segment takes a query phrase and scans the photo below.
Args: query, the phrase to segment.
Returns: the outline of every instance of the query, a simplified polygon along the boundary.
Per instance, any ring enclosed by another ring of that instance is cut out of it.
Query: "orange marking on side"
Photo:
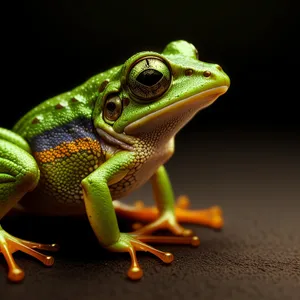
[[[68,157],[75,153],[77,153],[84,150],[91,150],[94,152],[101,152],[101,146],[99,142],[100,141],[93,140],[90,138],[84,138],[69,142],[64,142],[56,147],[51,149],[33,153],[36,160],[41,162],[44,163],[48,163],[67,156]]]

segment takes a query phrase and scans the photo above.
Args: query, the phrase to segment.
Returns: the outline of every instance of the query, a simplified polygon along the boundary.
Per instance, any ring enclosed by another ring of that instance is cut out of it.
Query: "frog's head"
[[[230,80],[219,65],[207,63],[198,60],[197,50],[193,45],[184,41],[178,41],[169,43],[161,54],[154,52],[141,52],[128,59],[122,67],[116,69],[114,73],[102,86],[106,85],[101,92],[94,111],[94,117],[95,125],[99,132],[107,134],[122,141],[128,140],[129,136],[141,138],[147,136],[152,132],[163,132],[160,139],[168,139],[173,136],[200,110],[213,103],[218,97],[226,92],[230,84]]]

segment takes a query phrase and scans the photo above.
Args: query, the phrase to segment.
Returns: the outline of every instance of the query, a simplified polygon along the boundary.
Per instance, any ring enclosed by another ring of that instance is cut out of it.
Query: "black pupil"
[[[137,81],[144,85],[148,86],[152,86],[159,82],[163,75],[162,73],[154,69],[147,69],[140,73],[137,78]]]
[[[113,102],[108,102],[106,106],[106,107],[108,111],[113,112],[116,108],[116,104]]]

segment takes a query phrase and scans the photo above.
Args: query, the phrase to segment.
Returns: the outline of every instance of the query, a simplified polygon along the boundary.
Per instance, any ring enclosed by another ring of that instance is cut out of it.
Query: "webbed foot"
[[[189,209],[190,205],[189,197],[182,195],[178,197],[175,208],[176,219],[180,222],[197,224],[206,226],[215,229],[221,229],[224,225],[223,214],[222,209],[218,206],[213,206],[206,209],[194,210]]]
[[[146,225],[142,226],[140,226],[136,224],[134,225],[135,229],[136,230],[132,233],[135,234],[142,235],[146,234],[150,234],[156,231],[161,230],[167,230],[171,232],[172,234],[185,237],[193,235],[193,234],[192,230],[188,229],[186,229],[180,225],[176,219],[176,215],[169,213],[165,213],[157,218],[156,220]]]
[[[53,265],[55,259],[51,256],[48,256],[40,253],[33,249],[37,249],[51,251],[58,251],[58,244],[44,244],[36,243],[20,239],[13,236],[4,231],[0,225],[0,253],[2,253],[7,263],[8,267],[8,279],[14,282],[18,282],[24,279],[24,272],[16,263],[12,255],[15,252],[19,250],[29,255],[34,257],[43,263],[44,265],[49,266]]]
[[[202,225],[215,229],[220,229],[223,227],[224,223],[222,215],[222,211],[220,207],[216,206],[211,207],[206,209],[195,210],[189,209],[190,202],[187,196],[179,196],[176,203],[175,208],[176,223],[174,223],[174,219],[168,222],[172,224],[171,225],[162,220],[155,224],[155,229],[170,229],[173,233],[181,235],[190,235],[192,231],[186,230],[177,223],[190,223]],[[138,222],[155,222],[159,220],[159,213],[157,207],[145,207],[142,201],[136,202],[135,206],[129,205],[124,204],[119,201],[114,201],[115,210],[117,214],[123,217],[132,219]],[[134,223],[134,229],[139,230],[136,232],[140,233],[143,225],[140,223]],[[150,231],[146,232],[149,233]]]
[[[174,255],[168,252],[163,252],[146,244],[146,242],[157,243],[185,244],[189,244],[194,246],[198,246],[200,242],[197,237],[179,237],[157,236],[136,235],[134,234],[120,233],[120,237],[118,241],[114,244],[106,247],[109,251],[118,252],[128,252],[131,257],[131,265],[127,273],[128,277],[133,280],[138,280],[143,276],[143,272],[138,262],[136,255],[136,251],[141,251],[150,252],[161,260],[165,263],[171,263],[174,259]]]

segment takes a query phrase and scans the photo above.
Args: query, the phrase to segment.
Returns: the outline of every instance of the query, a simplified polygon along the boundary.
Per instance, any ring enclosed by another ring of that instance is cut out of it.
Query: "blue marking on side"
[[[94,129],[94,127],[91,119],[80,118],[72,121],[64,125],[46,131],[42,134],[38,135],[34,137],[30,140],[30,145],[33,152],[38,152],[54,148],[60,144],[64,142],[71,142],[78,139],[85,138],[90,138],[94,140],[99,140],[99,137]]]

